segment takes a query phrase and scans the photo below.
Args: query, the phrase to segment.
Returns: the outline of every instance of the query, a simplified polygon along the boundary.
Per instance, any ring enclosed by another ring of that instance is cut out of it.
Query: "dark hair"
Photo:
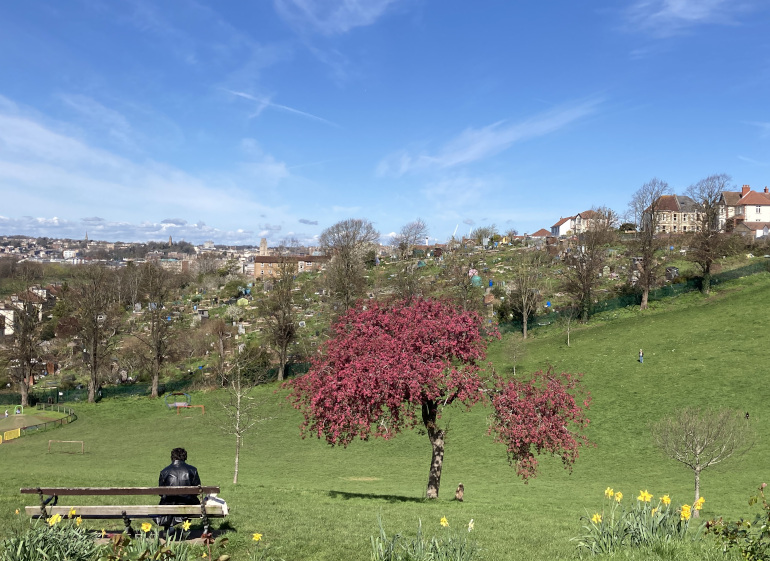
[[[186,461],[187,457],[187,451],[183,448],[174,448],[171,452],[171,460],[174,461],[178,460],[182,461]]]

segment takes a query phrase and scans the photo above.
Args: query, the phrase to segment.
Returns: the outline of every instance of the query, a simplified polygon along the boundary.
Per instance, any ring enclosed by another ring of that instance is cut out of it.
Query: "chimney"
[[[742,195],[742,197],[749,193],[750,189],[749,185],[745,185],[745,183],[742,187],[741,197]]]
[[[768,189],[767,185],[764,189],[764,193],[768,194],[767,193],[769,192]]]

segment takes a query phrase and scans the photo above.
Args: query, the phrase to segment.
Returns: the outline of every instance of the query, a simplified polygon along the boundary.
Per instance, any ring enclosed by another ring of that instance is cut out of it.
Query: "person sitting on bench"
[[[171,464],[162,470],[159,477],[159,486],[201,486],[201,481],[197,469],[193,466],[186,463],[187,453],[184,448],[174,448],[171,452]],[[164,505],[195,505],[200,504],[199,498],[195,495],[162,495],[159,504]],[[157,519],[158,525],[164,527],[167,531],[172,526],[183,523],[185,519],[180,517],[162,516]]]

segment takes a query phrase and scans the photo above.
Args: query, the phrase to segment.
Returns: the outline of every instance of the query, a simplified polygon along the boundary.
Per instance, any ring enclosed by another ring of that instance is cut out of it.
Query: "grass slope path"
[[[426,437],[415,432],[387,441],[354,442],[346,449],[329,447],[321,441],[299,438],[300,415],[286,404],[285,392],[274,386],[259,388],[257,395],[265,421],[246,436],[238,487],[231,486],[235,442],[217,429],[219,392],[196,393],[193,401],[206,405],[206,415],[175,415],[159,400],[128,398],[78,405],[79,422],[57,429],[57,438],[86,441],[86,454],[46,454],[47,438],[33,435],[0,450],[0,533],[6,532],[17,508],[25,504],[18,487],[38,485],[153,485],[173,446],[184,446],[205,484],[219,484],[231,508],[231,552],[236,560],[246,558],[252,532],[260,532],[284,559],[325,561],[369,559],[369,537],[377,533],[377,513],[381,513],[387,531],[414,535],[419,518],[427,535],[440,533],[439,520],[445,515],[453,529],[464,529],[471,517],[476,521],[473,536],[483,545],[485,560],[544,559],[574,559],[574,546],[568,540],[579,532],[579,517],[600,507],[606,486],[622,491],[629,501],[644,488],[656,497],[667,492],[679,503],[693,501],[692,474],[660,455],[650,442],[648,423],[685,405],[723,406],[748,411],[759,435],[767,433],[770,423],[765,407],[770,390],[766,381],[766,303],[770,298],[770,276],[761,275],[732,283],[707,299],[689,294],[667,307],[575,331],[570,349],[559,332],[530,341],[524,364],[517,366],[518,375],[551,364],[560,369],[583,373],[593,397],[589,435],[596,447],[584,450],[570,477],[555,460],[544,459],[541,476],[525,486],[506,463],[503,449],[485,436],[488,410],[479,405],[470,411],[452,410],[446,417],[450,425],[439,501],[422,501],[431,451]],[[704,515],[747,516],[746,498],[767,477],[768,447],[761,439],[748,455],[703,474]],[[505,339],[489,350],[498,372],[506,373]],[[450,500],[458,482],[465,483],[465,503]],[[655,555],[632,553],[629,559],[657,559]],[[646,351],[644,365],[636,361],[640,346]]]

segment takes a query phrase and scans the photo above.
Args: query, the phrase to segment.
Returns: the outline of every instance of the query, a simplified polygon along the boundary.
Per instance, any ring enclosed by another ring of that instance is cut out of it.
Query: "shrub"
[[[742,558],[751,561],[765,560],[770,558],[770,509],[764,493],[767,484],[763,483],[759,488],[759,493],[749,499],[749,505],[752,506],[761,500],[763,512],[757,513],[752,523],[742,518],[734,522],[726,522],[721,518],[709,521],[706,526],[708,533],[715,535],[722,544],[725,550],[729,549],[738,550]]]

